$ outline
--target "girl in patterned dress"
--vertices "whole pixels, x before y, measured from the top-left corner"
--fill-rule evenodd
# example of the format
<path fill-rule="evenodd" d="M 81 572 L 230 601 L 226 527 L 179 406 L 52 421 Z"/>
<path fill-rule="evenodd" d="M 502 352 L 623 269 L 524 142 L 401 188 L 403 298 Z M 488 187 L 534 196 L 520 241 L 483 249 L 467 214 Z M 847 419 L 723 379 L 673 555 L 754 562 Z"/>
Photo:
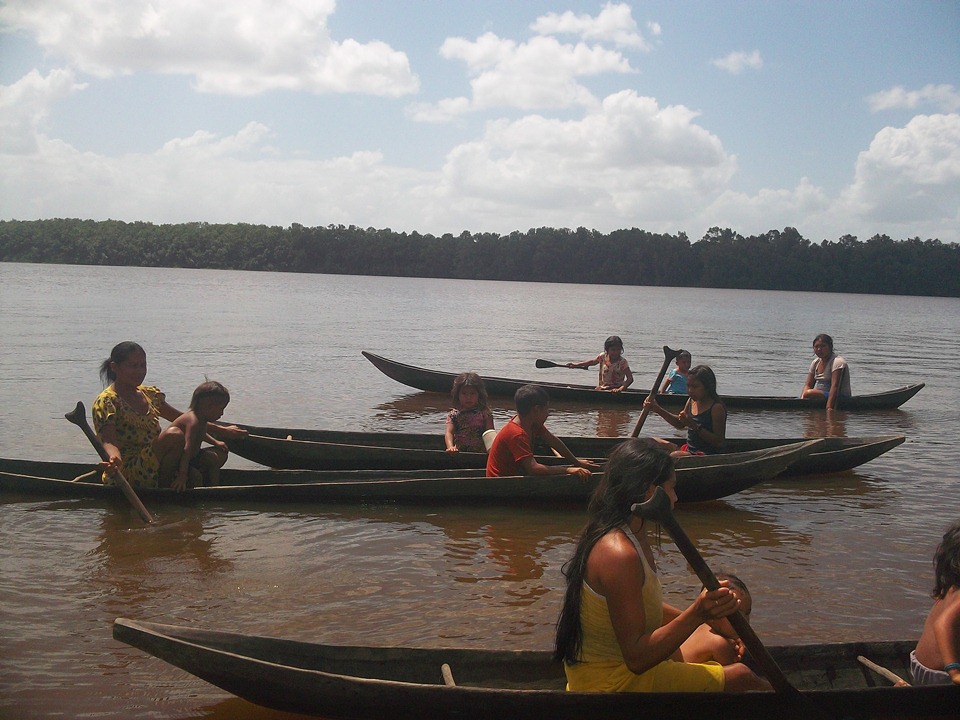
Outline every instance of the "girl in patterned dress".
<path fill-rule="evenodd" d="M 604 352 L 594 358 L 576 363 L 567 363 L 565 367 L 574 368 L 588 368 L 599 364 L 598 384 L 595 389 L 612 392 L 621 392 L 631 385 L 633 381 L 633 376 L 626 358 L 622 357 L 623 349 L 623 342 L 619 336 L 609 336 L 604 344 Z"/>
<path fill-rule="evenodd" d="M 453 384 L 451 394 L 454 406 L 447 415 L 445 435 L 446 452 L 487 452 L 482 436 L 485 431 L 495 429 L 492 413 L 488 406 L 488 397 L 482 378 L 474 372 L 466 372 L 457 376 Z"/>

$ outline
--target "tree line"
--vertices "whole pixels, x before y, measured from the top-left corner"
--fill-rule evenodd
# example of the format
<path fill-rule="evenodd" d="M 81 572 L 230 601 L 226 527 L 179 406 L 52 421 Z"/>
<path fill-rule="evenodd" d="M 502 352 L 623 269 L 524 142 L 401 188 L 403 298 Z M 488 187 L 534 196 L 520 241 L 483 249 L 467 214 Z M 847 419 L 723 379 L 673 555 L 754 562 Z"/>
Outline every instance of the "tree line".
<path fill-rule="evenodd" d="M 509 234 L 469 233 L 436 235 L 339 225 L 320 227 L 193 223 L 166 224 L 68 219 L 0 222 L 0 261 L 96 265 L 195 268 L 316 273 L 601 284 L 812 291 L 960 297 L 960 245 L 916 237 L 900 241 L 881 234 L 862 242 L 848 234 L 835 241 L 811 242 L 791 227 L 745 237 L 729 229 L 711 228 L 699 241 L 691 242 L 685 233 L 659 234 L 633 228 L 604 233 L 580 227 L 575 230 L 543 227 Z"/>

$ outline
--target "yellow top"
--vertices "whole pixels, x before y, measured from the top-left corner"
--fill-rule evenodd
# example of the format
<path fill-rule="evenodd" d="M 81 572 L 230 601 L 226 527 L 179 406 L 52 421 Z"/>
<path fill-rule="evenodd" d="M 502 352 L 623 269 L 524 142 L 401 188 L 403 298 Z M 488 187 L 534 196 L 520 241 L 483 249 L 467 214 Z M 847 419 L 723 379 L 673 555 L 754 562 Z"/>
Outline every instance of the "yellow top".
<path fill-rule="evenodd" d="M 154 386 L 140 386 L 139 389 L 148 402 L 148 411 L 144 414 L 138 413 L 123 400 L 111 384 L 94 401 L 92 409 L 93 424 L 98 436 L 104 425 L 113 424 L 115 429 L 117 444 L 123 460 L 123 474 L 131 485 L 141 487 L 157 487 L 159 475 L 159 462 L 153 453 L 152 444 L 160 433 L 160 411 L 165 399 L 165 394 Z M 104 483 L 112 484 L 111 476 L 104 472 L 103 479 Z"/>
<path fill-rule="evenodd" d="M 611 622 L 606 600 L 584 582 L 581 589 L 581 621 L 583 638 L 580 663 L 565 665 L 569 691 L 624 692 L 721 691 L 724 687 L 723 668 L 717 663 L 690 664 L 667 660 L 638 675 L 632 672 L 626 665 Z M 646 620 L 646 634 L 651 633 L 662 625 L 663 615 L 662 589 L 658 578 L 647 562 L 637 540 L 629 528 L 621 528 L 627 537 L 631 539 L 640 557 L 644 571 L 642 599 Z"/>

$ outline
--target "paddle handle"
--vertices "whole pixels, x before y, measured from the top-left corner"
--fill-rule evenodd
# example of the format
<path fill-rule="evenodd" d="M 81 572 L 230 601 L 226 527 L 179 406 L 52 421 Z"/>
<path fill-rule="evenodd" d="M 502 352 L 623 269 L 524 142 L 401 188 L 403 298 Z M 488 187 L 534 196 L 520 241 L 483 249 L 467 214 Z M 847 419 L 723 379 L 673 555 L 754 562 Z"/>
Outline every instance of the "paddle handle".
<path fill-rule="evenodd" d="M 659 391 L 660 385 L 669 368 L 670 363 L 683 351 L 682 349 L 674 350 L 665 345 L 662 347 L 664 355 L 664 361 L 648 396 L 648 399 L 653 399 Z M 645 407 L 642 411 L 640 416 L 631 434 L 631 437 L 639 437 L 640 431 L 649 413 L 649 408 Z"/>
<path fill-rule="evenodd" d="M 109 461 L 109 456 L 101 441 L 96 435 L 86 419 L 86 411 L 82 402 L 78 402 L 74 410 L 64 415 L 66 419 L 80 428 L 103 461 Z M 118 469 L 113 472 L 114 479 L 126 498 L 146 523 L 153 523 L 154 519 L 137 495 L 130 484 Z"/>

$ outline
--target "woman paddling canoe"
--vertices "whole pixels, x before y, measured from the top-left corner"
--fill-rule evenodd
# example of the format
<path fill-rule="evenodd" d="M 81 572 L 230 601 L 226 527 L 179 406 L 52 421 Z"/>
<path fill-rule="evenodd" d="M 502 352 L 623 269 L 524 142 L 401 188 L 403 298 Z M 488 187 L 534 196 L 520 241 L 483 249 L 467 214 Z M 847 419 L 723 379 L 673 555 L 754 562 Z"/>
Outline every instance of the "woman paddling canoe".
<path fill-rule="evenodd" d="M 647 500 L 661 486 L 674 503 L 676 477 L 671 456 L 639 439 L 629 439 L 611 453 L 602 480 L 589 503 L 589 521 L 580 538 L 574 556 L 564 568 L 568 586 L 557 627 L 555 659 L 564 661 L 569 690 L 603 692 L 681 692 L 770 690 L 770 685 L 742 664 L 682 663 L 681 646 L 701 624 L 728 616 L 736 610 L 740 602 L 725 582 L 716 591 L 703 590 L 689 607 L 682 611 L 664 603 L 645 521 L 631 512 L 632 505 Z"/>

